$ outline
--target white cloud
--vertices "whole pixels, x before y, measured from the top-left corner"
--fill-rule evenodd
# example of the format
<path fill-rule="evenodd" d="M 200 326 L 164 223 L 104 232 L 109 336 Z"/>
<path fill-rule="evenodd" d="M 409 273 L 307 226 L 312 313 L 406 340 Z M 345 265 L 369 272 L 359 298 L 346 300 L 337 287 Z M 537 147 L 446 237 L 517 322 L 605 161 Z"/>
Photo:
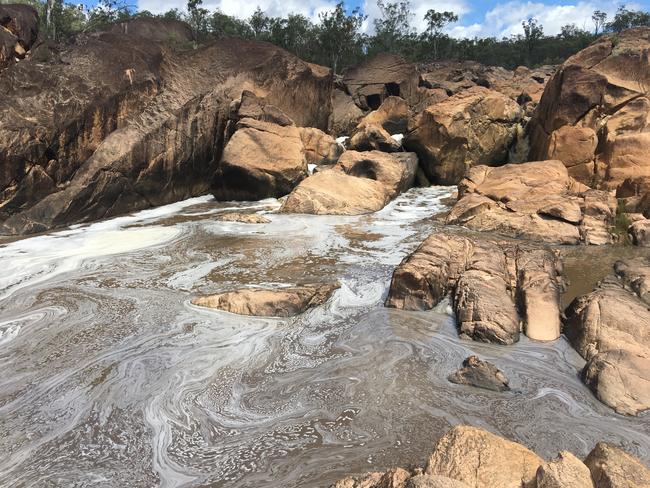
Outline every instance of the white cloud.
<path fill-rule="evenodd" d="M 594 28 L 591 17 L 594 10 L 601 10 L 607 13 L 611 19 L 615 13 L 618 6 L 611 2 L 597 1 L 581 1 L 571 4 L 546 4 L 539 2 L 532 2 L 510 1 L 510 2 L 498 4 L 486 13 L 482 23 L 466 27 L 460 26 L 452 31 L 452 35 L 459 37 L 479 37 L 494 36 L 498 38 L 505 37 L 512 35 L 523 34 L 522 22 L 530 18 L 535 18 L 543 27 L 545 34 L 550 35 L 559 34 L 563 25 L 574 24 L 580 28 L 590 30 Z"/>
<path fill-rule="evenodd" d="M 303 14 L 316 22 L 318 18 L 318 13 L 334 8 L 336 1 L 332 0 L 259 0 L 255 1 L 229 0 L 204 0 L 203 7 L 211 11 L 219 8 L 223 13 L 243 19 L 249 18 L 258 6 L 269 16 L 285 16 L 290 13 Z M 184 10 L 186 6 L 186 0 L 138 0 L 138 10 L 148 10 L 156 14 L 165 12 L 173 8 Z"/>
<path fill-rule="evenodd" d="M 551 35 L 559 33 L 562 26 L 571 23 L 588 30 L 594 29 L 591 17 L 593 11 L 598 9 L 606 12 L 611 20 L 622 0 L 615 3 L 605 0 L 581 0 L 573 3 L 569 0 L 562 3 L 547 4 L 540 1 L 531 1 L 513 0 L 498 4 L 485 13 L 482 19 L 466 19 L 472 12 L 472 3 L 476 4 L 479 0 L 410 0 L 412 16 L 411 24 L 419 33 L 425 29 L 424 15 L 428 9 L 454 11 L 460 18 L 459 22 L 447 28 L 447 32 L 452 36 L 458 38 L 465 37 L 469 38 L 493 36 L 499 38 L 512 35 L 523 34 L 522 21 L 532 17 L 537 19 L 542 25 L 546 34 Z M 218 8 L 224 13 L 244 19 L 249 18 L 258 6 L 269 16 L 285 16 L 290 13 L 297 13 L 307 16 L 313 21 L 318 21 L 318 14 L 334 8 L 338 0 L 255 0 L 251 1 L 233 0 L 204 0 L 204 7 L 210 10 Z M 185 9 L 186 0 L 138 0 L 138 8 L 148 10 L 154 13 L 161 13 L 173 8 Z M 374 30 L 373 22 L 380 14 L 375 0 L 364 0 L 363 12 L 368 16 L 361 29 L 370 35 Z M 628 2 L 628 9 L 643 8 L 638 4 Z"/>
<path fill-rule="evenodd" d="M 441 11 L 451 11 L 460 16 L 464 15 L 470 12 L 471 8 L 466 0 L 410 0 L 412 16 L 411 20 L 411 24 L 418 32 L 422 32 L 426 26 L 424 19 L 426 12 L 430 9 Z M 363 10 L 368 17 L 367 21 L 364 25 L 364 31 L 371 34 L 374 30 L 373 21 L 381 15 L 376 0 L 365 0 Z M 393 1 L 400 1 L 398 0 L 387 0 L 388 2 Z"/>

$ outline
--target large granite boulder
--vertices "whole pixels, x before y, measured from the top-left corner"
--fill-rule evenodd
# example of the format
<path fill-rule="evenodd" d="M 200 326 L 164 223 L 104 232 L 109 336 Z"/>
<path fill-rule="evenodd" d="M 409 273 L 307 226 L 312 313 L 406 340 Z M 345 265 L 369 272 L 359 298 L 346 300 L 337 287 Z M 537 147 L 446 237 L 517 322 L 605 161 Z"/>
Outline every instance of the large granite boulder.
<path fill-rule="evenodd" d="M 237 314 L 270 317 L 292 317 L 300 314 L 327 301 L 332 294 L 340 285 L 309 285 L 294 287 L 272 289 L 258 288 L 249 288 L 218 294 L 199 297 L 192 300 L 193 305 L 226 311 Z"/>
<path fill-rule="evenodd" d="M 650 60 L 647 55 L 650 44 L 650 27 L 627 30 L 615 35 L 602 36 L 590 46 L 568 59 L 547 84 L 538 108 L 530 124 L 531 145 L 530 156 L 531 160 L 560 159 L 566 164 L 572 176 L 589 185 L 601 184 L 607 188 L 616 188 L 628 177 L 650 176 L 650 160 L 646 157 L 650 144 L 650 100 L 647 95 L 650 81 Z"/>
<path fill-rule="evenodd" d="M 344 151 L 343 146 L 336 141 L 333 137 L 318 128 L 308 127 L 301 127 L 299 129 L 307 163 L 318 166 L 335 164 Z"/>
<path fill-rule="evenodd" d="M 465 426 L 457 426 L 443 436 L 436 445 L 433 453 L 427 462 L 426 473 L 445 476 L 462 482 L 471 488 L 535 488 L 536 471 L 544 461 L 533 452 L 521 445 L 498 436 L 480 428 Z"/>
<path fill-rule="evenodd" d="M 266 198 L 279 198 L 289 193 L 301 181 L 308 176 L 308 167 L 300 130 L 293 126 L 282 126 L 253 119 L 243 119 L 238 124 L 238 128 L 226 146 L 214 177 L 212 190 L 217 200 L 260 200 Z"/>
<path fill-rule="evenodd" d="M 424 474 L 411 477 L 406 484 L 406 488 L 470 488 L 466 483 L 443 476 Z"/>
<path fill-rule="evenodd" d="M 403 260 L 393 274 L 385 306 L 408 310 L 427 310 L 432 308 L 448 295 L 452 296 L 454 309 L 461 337 L 487 342 L 510 344 L 518 341 L 522 323 L 525 333 L 532 339 L 545 341 L 558 339 L 560 332 L 560 318 L 559 297 L 563 284 L 561 277 L 561 267 L 556 255 L 548 250 L 484 239 L 479 240 L 452 234 L 436 233 L 427 238 L 415 252 Z"/>
<path fill-rule="evenodd" d="M 567 451 L 561 451 L 557 459 L 542 464 L 538 469 L 536 475 L 536 488 L 594 488 L 589 468 L 573 454 Z"/>
<path fill-rule="evenodd" d="M 628 229 L 628 233 L 630 237 L 633 244 L 642 247 L 650 247 L 650 219 L 644 219 L 633 222 Z"/>
<path fill-rule="evenodd" d="M 570 177 L 565 166 L 559 161 L 541 161 L 521 164 L 511 164 L 495 168 L 481 166 L 472 168 L 459 186 L 459 198 L 448 215 L 447 223 L 458 224 L 480 231 L 497 232 L 509 236 L 560 244 L 607 244 L 612 242 L 611 230 L 616 215 L 617 205 L 616 199 L 606 191 L 592 190 Z"/>
<path fill-rule="evenodd" d="M 582 376 L 583 381 L 594 393 L 600 401 L 610 406 L 619 413 L 630 415 L 635 415 L 650 408 L 650 355 L 623 349 L 609 349 L 604 352 L 600 352 L 591 358 L 583 369 Z"/>
<path fill-rule="evenodd" d="M 650 488 L 650 470 L 637 459 L 620 448 L 608 443 L 601 442 L 597 444 L 584 461 L 586 465 L 589 469 L 594 483 L 594 488 Z"/>
<path fill-rule="evenodd" d="M 378 151 L 359 152 L 355 151 L 346 151 L 332 168 L 321 170 L 303 181 L 290 193 L 279 212 L 327 215 L 357 215 L 378 211 L 398 195 L 413 186 L 417 167 L 417 157 L 411 153 L 394 153 L 390 154 Z"/>
<path fill-rule="evenodd" d="M 375 150 L 385 152 L 396 152 L 401 150 L 402 146 L 401 142 L 392 137 L 390 133 L 384 129 L 381 125 L 371 124 L 360 124 L 347 142 L 347 147 L 352 150 L 359 151 L 370 151 Z"/>
<path fill-rule="evenodd" d="M 371 112 L 362 119 L 358 125 L 360 127 L 366 125 L 371 125 L 380 126 L 390 134 L 405 134 L 408 129 L 408 123 L 410 112 L 408 104 L 402 97 L 390 96 L 386 98 L 378 109 Z"/>
<path fill-rule="evenodd" d="M 593 292 L 576 298 L 565 311 L 564 332 L 574 348 L 588 361 L 582 372 L 582 379 L 600 400 L 620 413 L 634 415 L 650 408 L 650 296 L 647 291 L 650 284 L 650 261 L 646 257 L 618 262 L 615 267 L 618 277 L 611 276 L 602 281 Z"/>
<path fill-rule="evenodd" d="M 33 7 L 23 4 L 0 4 L 0 70 L 13 64 L 15 59 L 23 59 L 27 53 L 35 43 L 38 37 L 39 29 L 39 17 L 37 12 Z"/>
<path fill-rule="evenodd" d="M 356 477 L 347 477 L 334 484 L 330 488 L 650 488 L 650 471 L 636 458 L 617 447 L 604 443 L 598 443 L 583 463 L 570 452 L 562 451 L 555 460 L 547 462 L 522 445 L 511 441 L 480 428 L 464 425 L 460 425 L 453 428 L 440 438 L 428 460 L 426 467 L 392 468 L 384 473 L 374 472 Z"/>
<path fill-rule="evenodd" d="M 401 141 L 391 136 L 397 134 L 402 136 L 407 130 L 410 110 L 406 101 L 399 97 L 391 96 L 386 98 L 379 108 L 371 112 L 362 119 L 352 134 L 347 144 L 349 149 L 360 151 L 378 150 L 386 152 L 393 152 L 400 151 L 402 147 Z"/>
<path fill-rule="evenodd" d="M 365 112 L 358 107 L 351 96 L 341 87 L 335 87 L 332 91 L 332 113 L 330 123 L 329 132 L 336 137 L 343 136 L 349 136 L 354 130 L 360 121 L 364 116 Z"/>
<path fill-rule="evenodd" d="M 650 257 L 641 257 L 631 258 L 618 261 L 614 264 L 615 274 L 621 279 L 625 287 L 633 291 L 641 300 L 650 305 Z"/>
<path fill-rule="evenodd" d="M 518 125 L 523 116 L 522 110 L 517 103 L 503 94 L 481 87 L 473 87 L 427 108 L 411 120 L 408 134 L 404 141 L 405 147 L 410 151 L 417 153 L 426 176 L 433 182 L 443 184 L 456 184 L 463 178 L 469 168 L 479 165 L 501 165 L 508 161 L 508 153 L 516 138 Z"/>
<path fill-rule="evenodd" d="M 221 39 L 194 50 L 180 51 L 171 43 L 155 39 L 177 36 L 178 24 L 160 21 L 156 38 L 140 35 L 141 28 L 82 35 L 75 44 L 61 47 L 58 55 L 45 60 L 30 56 L 0 74 L 0 157 L 4 163 L 0 178 L 0 225 L 6 233 L 38 232 L 72 223 L 84 222 L 172 202 L 207 193 L 226 141 L 225 130 L 232 101 L 240 99 L 243 91 L 249 90 L 284 112 L 296 125 L 327 129 L 331 106 L 330 96 L 332 81 L 330 70 L 307 63 L 270 44 L 238 39 Z M 286 95 L 299 92 L 299 97 Z"/>

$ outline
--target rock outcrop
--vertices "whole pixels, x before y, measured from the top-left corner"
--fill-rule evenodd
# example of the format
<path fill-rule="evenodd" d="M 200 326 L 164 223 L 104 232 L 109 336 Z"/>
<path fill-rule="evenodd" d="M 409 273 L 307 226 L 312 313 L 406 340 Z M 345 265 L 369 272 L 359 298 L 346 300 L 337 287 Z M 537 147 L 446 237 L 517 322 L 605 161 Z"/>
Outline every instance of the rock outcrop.
<path fill-rule="evenodd" d="M 457 426 L 442 437 L 435 446 L 434 451 L 428 461 L 425 472 L 429 474 L 442 475 L 463 482 L 472 488 L 515 488 L 534 486 L 537 469 L 545 461 L 533 452 L 521 445 L 498 436 L 482 429 L 466 426 Z"/>
<path fill-rule="evenodd" d="M 250 224 L 266 224 L 272 222 L 264 216 L 258 214 L 252 213 L 240 213 L 234 212 L 232 213 L 227 213 L 216 216 L 216 220 L 224 222 L 234 222 Z"/>
<path fill-rule="evenodd" d="M 536 475 L 536 488 L 594 488 L 589 468 L 573 454 L 567 451 L 562 451 L 555 460 L 542 464 L 538 469 Z"/>
<path fill-rule="evenodd" d="M 650 48 L 650 27 L 625 30 L 619 34 L 601 37 L 590 46 L 568 59 L 559 69 L 548 83 L 530 126 L 531 142 L 530 160 L 559 159 L 566 164 L 572 176 L 591 186 L 601 184 L 607 188 L 617 188 L 626 178 L 650 176 L 650 164 L 647 154 L 650 144 L 650 100 L 647 95 L 650 82 L 650 62 L 647 53 Z"/>
<path fill-rule="evenodd" d="M 391 96 L 396 96 L 404 99 L 411 105 L 417 103 L 421 95 L 419 88 L 420 75 L 415 66 L 397 55 L 386 53 L 382 53 L 354 67 L 349 68 L 344 74 L 342 82 L 346 90 L 351 96 L 356 105 L 365 111 L 378 109 L 385 99 Z"/>
<path fill-rule="evenodd" d="M 378 150 L 386 152 L 393 152 L 400 151 L 402 147 L 401 141 L 392 137 L 392 135 L 399 134 L 403 135 L 407 130 L 410 110 L 406 101 L 399 97 L 391 96 L 386 98 L 379 108 L 371 112 L 363 118 L 353 132 L 348 143 L 348 148 L 353 150 L 362 151 Z"/>
<path fill-rule="evenodd" d="M 349 136 L 353 131 L 364 116 L 365 112 L 358 107 L 351 96 L 346 92 L 344 87 L 336 86 L 332 92 L 332 112 L 329 130 L 331 134 L 337 137 L 342 136 Z"/>
<path fill-rule="evenodd" d="M 391 136 L 389 132 L 379 125 L 371 124 L 364 124 L 358 126 L 348 142 L 347 147 L 352 150 L 361 151 L 367 151 L 376 150 L 384 152 L 396 152 L 401 150 L 402 144 L 397 140 Z"/>
<path fill-rule="evenodd" d="M 650 305 L 650 257 L 637 257 L 618 261 L 614 265 L 615 274 L 621 279 L 625 287 L 633 291 L 641 300 Z"/>
<path fill-rule="evenodd" d="M 501 93 L 514 100 L 519 100 L 522 105 L 531 102 L 536 105 L 541 97 L 546 84 L 557 68 L 553 66 L 544 66 L 534 69 L 520 67 L 513 71 L 497 66 L 486 66 L 474 61 L 457 62 L 453 61 L 437 61 L 421 67 L 422 85 L 430 89 L 442 89 L 450 96 L 476 86 L 481 86 Z"/>
<path fill-rule="evenodd" d="M 217 200 L 259 200 L 267 198 L 278 198 L 288 194 L 308 175 L 307 160 L 300 130 L 294 126 L 284 126 L 247 118 L 238 122 L 236 131 L 225 147 L 212 183 L 212 192 Z"/>
<path fill-rule="evenodd" d="M 472 168 L 465 179 L 459 185 L 459 198 L 446 219 L 448 223 L 462 225 L 478 231 L 497 232 L 508 236 L 560 244 L 606 244 L 612 241 L 611 230 L 616 215 L 617 205 L 616 199 L 607 192 L 590 189 L 571 178 L 561 161 L 541 161 L 521 164 L 511 164 L 496 168 L 481 166 Z"/>
<path fill-rule="evenodd" d="M 300 314 L 311 308 L 318 306 L 326 302 L 339 285 L 308 285 L 296 287 L 274 289 L 252 288 L 194 298 L 191 303 L 198 306 L 221 310 L 241 315 L 245 315 L 269 317 L 292 317 Z"/>
<path fill-rule="evenodd" d="M 15 60 L 23 59 L 35 43 L 38 37 L 39 25 L 39 17 L 37 11 L 32 7 L 28 5 L 18 4 L 0 4 L 0 70 L 13 64 Z"/>
<path fill-rule="evenodd" d="M 408 310 L 427 310 L 432 308 L 449 294 L 453 297 L 453 306 L 461 337 L 486 342 L 509 344 L 518 341 L 522 323 L 524 332 L 532 339 L 546 341 L 558 339 L 560 332 L 560 318 L 559 297 L 563 284 L 561 277 L 561 266 L 555 254 L 549 250 L 490 240 L 477 240 L 458 235 L 437 233 L 426 239 L 413 254 L 404 259 L 394 272 L 385 306 Z"/>
<path fill-rule="evenodd" d="M 509 382 L 507 378 L 496 366 L 489 362 L 480 360 L 477 356 L 470 356 L 464 360 L 462 368 L 448 377 L 449 381 L 459 384 L 473 386 L 479 388 L 497 391 L 505 391 L 509 390 Z"/>
<path fill-rule="evenodd" d="M 344 151 L 344 148 L 335 139 L 318 128 L 308 127 L 301 127 L 299 129 L 307 163 L 317 165 L 331 165 L 336 163 Z"/>
<path fill-rule="evenodd" d="M 345 151 L 335 166 L 319 171 L 303 181 L 290 193 L 279 212 L 327 215 L 356 215 L 378 211 L 398 195 L 413 186 L 417 167 L 417 157 L 411 153 L 396 153 L 390 154 L 377 151 L 360 152 L 356 151 Z"/>
<path fill-rule="evenodd" d="M 598 443 L 583 462 L 570 452 L 563 450 L 555 460 L 547 462 L 522 445 L 499 436 L 480 428 L 462 425 L 451 429 L 437 442 L 424 470 L 420 467 L 402 468 L 392 468 L 384 473 L 375 472 L 357 477 L 348 477 L 332 485 L 331 488 L 650 488 L 650 470 L 634 457 L 616 446 L 604 443 Z"/>
<path fill-rule="evenodd" d="M 585 462 L 591 473 L 595 488 L 650 488 L 650 470 L 638 460 L 623 450 L 611 444 L 602 442 L 597 444 L 590 454 L 586 457 Z"/>
<path fill-rule="evenodd" d="M 648 287 L 650 283 L 650 261 L 646 257 L 632 260 L 618 262 L 615 267 L 618 277 L 608 277 L 591 293 L 576 298 L 565 311 L 564 332 L 573 347 L 588 361 L 582 373 L 583 380 L 600 400 L 620 413 L 634 415 L 650 408 L 650 316 Z"/>
<path fill-rule="evenodd" d="M 396 134 L 405 134 L 408 129 L 408 123 L 410 114 L 410 110 L 406 100 L 400 97 L 390 96 L 384 100 L 379 108 L 371 112 L 367 115 L 359 122 L 358 127 L 369 125 L 380 126 L 391 135 Z"/>
<path fill-rule="evenodd" d="M 148 37 L 139 33 L 152 31 L 142 27 L 106 32 L 81 36 L 74 45 L 64 47 L 45 60 L 31 56 L 0 73 L 0 152 L 3 168 L 0 178 L 0 219 L 4 233 L 37 232 L 72 223 L 84 222 L 171 202 L 206 193 L 223 149 L 231 101 L 242 98 L 242 91 L 249 90 L 284 112 L 296 125 L 327 129 L 331 106 L 330 95 L 332 82 L 330 70 L 304 62 L 271 44 L 235 39 L 222 39 L 195 50 L 179 51 L 172 42 L 155 40 L 167 37 L 177 39 L 180 32 L 177 23 L 149 19 L 157 28 L 156 36 Z"/>
<path fill-rule="evenodd" d="M 472 166 L 485 165 L 500 165 L 507 162 L 509 150 L 515 141 L 518 124 L 523 116 L 522 110 L 516 102 L 502 94 L 482 87 L 474 87 L 428 107 L 411 120 L 409 132 L 404 141 L 404 146 L 410 151 L 417 153 L 426 176 L 434 183 L 447 184 L 457 184 Z"/>
<path fill-rule="evenodd" d="M 632 244 L 642 247 L 650 247 L 650 219 L 644 219 L 633 222 L 628 229 L 628 232 L 631 238 Z"/>

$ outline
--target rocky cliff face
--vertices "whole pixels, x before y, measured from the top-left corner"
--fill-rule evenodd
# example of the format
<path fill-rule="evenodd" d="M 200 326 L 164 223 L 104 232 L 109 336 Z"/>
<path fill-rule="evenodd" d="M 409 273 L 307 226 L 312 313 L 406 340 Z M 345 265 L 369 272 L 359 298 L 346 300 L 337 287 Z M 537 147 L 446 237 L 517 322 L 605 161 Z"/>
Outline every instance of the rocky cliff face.
<path fill-rule="evenodd" d="M 111 31 L 80 37 L 73 46 L 61 49 L 41 44 L 23 60 L 0 73 L 0 90 L 4 95 L 0 101 L 0 220 L 5 233 L 33 233 L 73 223 L 89 221 L 135 210 L 168 203 L 207 192 L 224 144 L 224 131 L 231 102 L 240 98 L 243 90 L 248 90 L 283 110 L 299 125 L 326 128 L 330 112 L 331 75 L 328 69 L 308 64 L 270 44 L 231 39 L 221 40 L 195 50 L 182 50 L 192 43 L 190 32 L 184 24 L 172 21 L 142 19 L 113 27 Z"/>
<path fill-rule="evenodd" d="M 39 20 L 36 10 L 30 6 L 26 5 L 0 5 L 0 69 L 4 68 L 23 58 L 37 40 Z"/>
<path fill-rule="evenodd" d="M 650 144 L 650 101 L 648 97 L 650 88 L 650 28 L 629 29 L 617 35 L 602 37 L 589 47 L 568 59 L 548 83 L 530 127 L 531 137 L 531 159 L 559 159 L 564 162 L 572 176 L 590 185 L 600 184 L 608 188 L 617 188 L 626 178 L 650 176 L 650 165 L 647 158 L 647 149 Z"/>

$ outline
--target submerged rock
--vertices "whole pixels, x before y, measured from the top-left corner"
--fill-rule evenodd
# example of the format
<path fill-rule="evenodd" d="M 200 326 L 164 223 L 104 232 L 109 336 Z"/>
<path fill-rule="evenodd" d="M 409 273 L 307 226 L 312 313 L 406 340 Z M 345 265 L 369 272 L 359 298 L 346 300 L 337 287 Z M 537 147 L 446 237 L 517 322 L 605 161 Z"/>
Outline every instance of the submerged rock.
<path fill-rule="evenodd" d="M 270 317 L 292 317 L 300 314 L 327 301 L 334 291 L 339 288 L 339 284 L 329 284 L 325 285 L 308 285 L 296 287 L 274 289 L 252 288 L 194 298 L 191 303 L 199 306 L 227 311 L 235 314 Z"/>
<path fill-rule="evenodd" d="M 561 161 L 540 161 L 520 164 L 511 164 L 495 168 L 484 166 L 471 168 L 464 180 L 459 184 L 459 198 L 448 215 L 447 222 L 451 224 L 460 224 L 479 231 L 495 232 L 514 237 L 559 244 L 609 244 L 612 240 L 610 232 L 615 218 L 617 205 L 616 199 L 607 192 L 590 189 L 572 179 Z"/>
<path fill-rule="evenodd" d="M 415 252 L 403 260 L 393 273 L 386 306 L 407 310 L 427 310 L 432 308 L 450 293 L 453 299 L 453 305 L 461 337 L 487 342 L 510 344 L 518 341 L 521 322 L 526 334 L 537 340 L 553 340 L 558 338 L 560 333 L 560 318 L 559 295 L 562 288 L 561 267 L 556 254 L 548 250 L 490 240 L 478 240 L 458 235 L 438 233 L 432 235 L 423 242 Z"/>
<path fill-rule="evenodd" d="M 417 158 L 412 153 L 402 153 L 390 154 L 377 151 L 358 152 L 354 151 L 346 151 L 340 158 L 337 164 L 330 168 L 319 171 L 303 181 L 293 190 L 281 207 L 280 212 L 328 215 L 357 215 L 378 211 L 398 195 L 413 186 L 417 167 Z"/>
<path fill-rule="evenodd" d="M 510 389 L 508 385 L 509 382 L 506 376 L 495 366 L 489 362 L 480 360 L 477 356 L 470 356 L 463 361 L 463 368 L 450 375 L 448 379 L 454 383 L 471 386 L 496 391 L 506 391 Z"/>
<path fill-rule="evenodd" d="M 272 222 L 264 216 L 258 214 L 250 213 L 227 213 L 216 216 L 216 220 L 220 221 L 229 222 L 237 222 L 251 224 L 266 224 Z"/>

